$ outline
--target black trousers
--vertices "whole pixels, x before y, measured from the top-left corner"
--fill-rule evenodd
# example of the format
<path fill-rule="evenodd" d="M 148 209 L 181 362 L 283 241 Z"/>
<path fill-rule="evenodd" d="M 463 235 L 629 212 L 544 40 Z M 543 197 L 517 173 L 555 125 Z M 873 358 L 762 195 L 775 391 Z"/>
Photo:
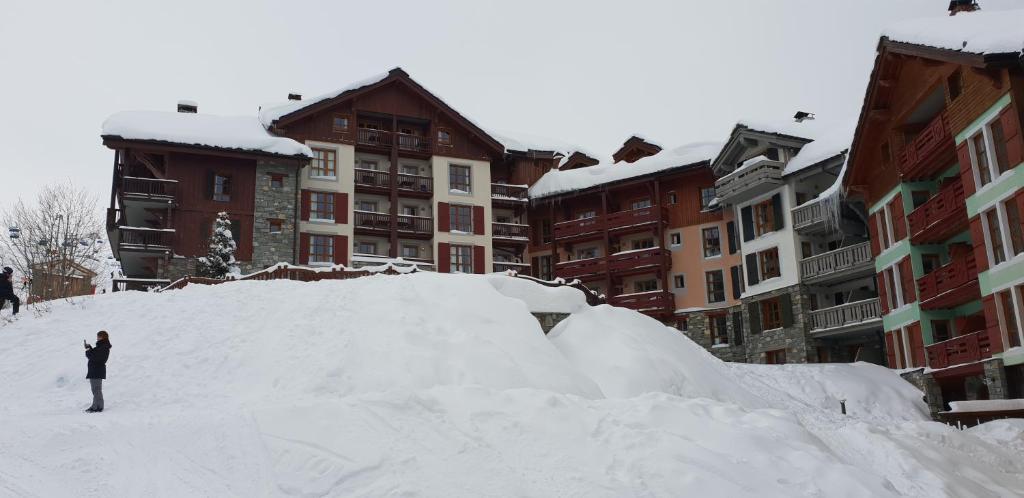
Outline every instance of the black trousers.
<path fill-rule="evenodd" d="M 11 301 L 13 309 L 13 314 L 17 314 L 19 312 L 20 304 L 20 300 L 17 295 L 12 294 L 7 295 L 0 295 L 0 309 L 2 309 L 6 301 Z"/>

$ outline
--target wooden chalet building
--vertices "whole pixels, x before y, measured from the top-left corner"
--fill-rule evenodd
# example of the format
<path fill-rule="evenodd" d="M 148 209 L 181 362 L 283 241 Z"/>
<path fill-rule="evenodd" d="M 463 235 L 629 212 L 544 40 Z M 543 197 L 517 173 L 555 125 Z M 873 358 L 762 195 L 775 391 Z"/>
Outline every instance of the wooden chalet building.
<path fill-rule="evenodd" d="M 1001 12 L 961 12 L 951 17 L 906 22 L 888 29 L 881 39 L 852 147 L 845 184 L 849 196 L 864 200 L 870 214 L 871 246 L 881 302 L 889 366 L 893 368 L 928 367 L 910 376 L 926 393 L 933 414 L 948 408 L 949 401 L 1024 397 L 1024 355 L 1020 354 L 1024 321 L 1024 217 L 1024 161 L 1021 122 L 1024 115 L 1024 70 L 1021 59 L 1024 19 L 1021 11 Z"/>

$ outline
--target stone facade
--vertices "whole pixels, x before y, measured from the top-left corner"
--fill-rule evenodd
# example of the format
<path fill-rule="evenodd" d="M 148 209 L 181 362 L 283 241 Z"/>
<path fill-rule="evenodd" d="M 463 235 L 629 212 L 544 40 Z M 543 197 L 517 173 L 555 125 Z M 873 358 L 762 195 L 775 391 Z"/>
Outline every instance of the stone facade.
<path fill-rule="evenodd" d="M 1002 358 L 993 358 L 983 362 L 984 370 L 984 382 L 987 384 L 989 399 L 1010 399 L 1009 393 L 1008 382 Z"/>
<path fill-rule="evenodd" d="M 938 420 L 938 413 L 945 410 L 941 388 L 936 380 L 929 374 L 925 374 L 923 368 L 901 374 L 903 378 L 916 387 L 922 392 L 924 400 L 928 406 L 930 415 L 933 420 Z"/>
<path fill-rule="evenodd" d="M 738 313 L 742 310 L 740 306 L 717 310 L 716 314 L 726 313 L 726 321 L 729 344 L 714 345 L 709 325 L 708 312 L 689 313 L 679 318 L 685 318 L 686 330 L 682 331 L 685 335 L 723 361 L 746 362 L 746 352 L 743 343 L 744 338 L 742 322 L 738 331 L 734 313 Z M 675 325 L 678 329 L 679 320 Z"/>
<path fill-rule="evenodd" d="M 187 276 L 193 276 L 197 274 L 196 269 L 197 257 L 172 256 L 169 260 L 167 265 L 165 265 L 162 278 L 166 278 L 173 282 Z"/>
<path fill-rule="evenodd" d="M 296 215 L 298 208 L 298 192 L 296 186 L 297 167 L 261 160 L 257 164 L 253 232 L 253 261 L 240 263 L 240 270 L 245 273 L 261 270 L 280 262 L 295 263 L 297 247 L 296 224 Z M 281 231 L 272 233 L 270 220 L 279 220 Z M 281 185 L 275 188 L 271 183 L 273 174 L 281 177 Z"/>
<path fill-rule="evenodd" d="M 816 350 L 808 332 L 810 307 L 805 290 L 800 284 L 767 292 L 751 297 L 742 299 L 742 310 L 743 318 L 745 355 L 749 363 L 766 363 L 766 352 L 785 349 L 786 363 L 807 363 L 816 361 Z M 752 333 L 750 322 L 750 304 L 785 294 L 789 294 L 791 304 L 792 324 L 788 327 Z"/>
<path fill-rule="evenodd" d="M 545 334 L 549 333 L 551 330 L 570 315 L 569 313 L 539 312 L 534 312 L 533 314 L 540 324 L 542 329 Z"/>

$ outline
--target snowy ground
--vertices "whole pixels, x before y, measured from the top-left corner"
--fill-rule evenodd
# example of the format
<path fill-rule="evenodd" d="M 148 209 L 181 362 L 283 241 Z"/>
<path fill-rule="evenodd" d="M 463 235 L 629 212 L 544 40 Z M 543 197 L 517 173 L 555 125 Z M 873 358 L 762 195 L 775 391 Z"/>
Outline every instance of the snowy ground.
<path fill-rule="evenodd" d="M 487 277 L 421 274 L 326 282 L 240 282 L 157 294 L 117 293 L 57 304 L 43 317 L 24 316 L 0 328 L 0 383 L 4 386 L 0 417 L 0 496 L 392 496 L 495 497 L 499 496 L 644 497 L 711 496 L 1019 496 L 1024 493 L 1024 422 L 1004 420 L 962 432 L 927 420 L 920 393 L 888 370 L 868 364 L 776 367 L 723 364 L 674 330 L 633 312 L 605 306 L 590 309 L 558 291 L 529 303 L 531 307 L 573 306 L 579 310 L 546 337 L 522 300 L 524 287 Z M 81 341 L 102 328 L 110 331 L 112 345 L 104 414 L 82 414 L 89 401 Z M 846 398 L 850 415 L 839 415 L 838 400 Z"/>

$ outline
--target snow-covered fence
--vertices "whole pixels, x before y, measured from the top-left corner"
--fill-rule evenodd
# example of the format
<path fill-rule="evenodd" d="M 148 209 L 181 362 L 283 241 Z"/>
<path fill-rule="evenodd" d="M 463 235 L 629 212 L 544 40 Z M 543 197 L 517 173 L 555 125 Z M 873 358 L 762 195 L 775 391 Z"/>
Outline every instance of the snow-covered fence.
<path fill-rule="evenodd" d="M 339 265 L 323 268 L 314 268 L 294 266 L 287 264 L 279 264 L 263 270 L 246 275 L 231 277 L 224 279 L 216 279 L 203 277 L 187 276 L 178 280 L 163 288 L 159 291 L 180 289 L 190 284 L 214 285 L 226 282 L 248 280 L 292 280 L 306 282 L 325 280 L 339 280 L 357 278 L 377 274 L 391 275 L 417 272 L 417 267 L 400 267 L 388 264 L 377 267 L 358 269 L 349 268 Z"/>

